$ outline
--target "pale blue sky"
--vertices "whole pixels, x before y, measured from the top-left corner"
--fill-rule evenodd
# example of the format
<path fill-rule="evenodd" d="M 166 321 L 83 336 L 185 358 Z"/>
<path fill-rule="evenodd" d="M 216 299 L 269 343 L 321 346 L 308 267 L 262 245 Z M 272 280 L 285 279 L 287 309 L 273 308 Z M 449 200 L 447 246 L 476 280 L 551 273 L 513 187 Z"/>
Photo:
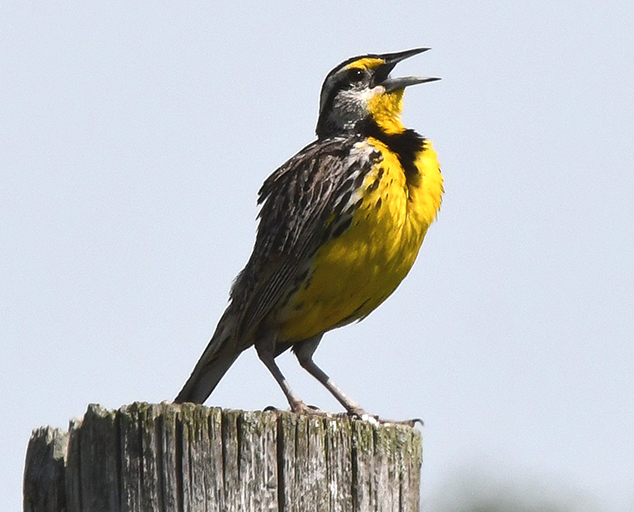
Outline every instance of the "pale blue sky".
<path fill-rule="evenodd" d="M 534 482 L 535 494 L 568 494 L 589 510 L 634 511 L 634 176 L 634 3 L 612 1 L 444 2 L 217 3 L 201 2 L 141 4 L 3 2 L 0 10 L 0 334 L 3 350 L 0 367 L 2 457 L 0 495 L 8 510 L 19 510 L 24 453 L 31 429 L 46 424 L 63 427 L 93 401 L 112 408 L 138 400 L 156 402 L 174 398 L 201 353 L 225 305 L 230 283 L 250 255 L 255 227 L 256 193 L 264 177 L 314 138 L 319 89 L 326 72 L 349 56 L 429 46 L 434 50 L 399 65 L 395 73 L 442 76 L 443 81 L 407 90 L 404 121 L 434 141 L 446 180 L 446 201 L 412 272 L 394 296 L 364 322 L 327 334 L 315 360 L 368 411 L 390 418 L 424 418 L 423 498 L 429 512 L 437 511 L 464 475 L 474 472 L 502 486 Z M 233 367 L 207 404 L 234 408 L 287 407 L 282 393 L 251 351 Z M 339 411 L 336 403 L 286 355 L 280 365 L 306 402 Z"/>

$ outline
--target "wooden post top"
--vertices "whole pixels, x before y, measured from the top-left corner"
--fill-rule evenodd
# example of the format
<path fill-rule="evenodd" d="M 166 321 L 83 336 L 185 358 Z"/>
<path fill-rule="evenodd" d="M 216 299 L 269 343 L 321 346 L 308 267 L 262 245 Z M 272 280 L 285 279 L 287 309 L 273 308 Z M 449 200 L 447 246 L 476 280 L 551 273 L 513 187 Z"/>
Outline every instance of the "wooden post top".
<path fill-rule="evenodd" d="M 70 421 L 69 433 L 47 427 L 34 430 L 27 451 L 24 481 L 24 510 L 29 512 L 170 511 L 255 511 L 303 512 L 310 511 L 407 512 L 419 510 L 419 492 L 422 445 L 420 431 L 404 425 L 370 423 L 337 416 L 330 417 L 297 415 L 290 412 L 247 412 L 194 405 L 134 403 L 114 411 L 90 404 L 83 419 Z"/>

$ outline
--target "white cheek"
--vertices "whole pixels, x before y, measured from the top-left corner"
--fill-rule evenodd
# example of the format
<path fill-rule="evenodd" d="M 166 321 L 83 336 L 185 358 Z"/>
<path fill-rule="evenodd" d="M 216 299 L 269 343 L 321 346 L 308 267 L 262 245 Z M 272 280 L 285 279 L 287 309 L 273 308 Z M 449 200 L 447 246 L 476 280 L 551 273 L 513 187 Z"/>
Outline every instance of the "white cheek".
<path fill-rule="evenodd" d="M 361 115 L 365 112 L 367 112 L 367 107 L 370 101 L 378 94 L 382 94 L 384 91 L 384 86 L 377 86 L 372 89 L 366 89 L 359 91 L 347 91 L 342 94 L 342 101 L 339 105 L 342 111 L 350 113 L 357 117 Z"/>
<path fill-rule="evenodd" d="M 367 96 L 366 101 L 368 101 L 375 96 L 384 94 L 386 91 L 385 87 L 382 85 L 378 85 L 373 88 L 366 91 L 365 90 L 366 96 Z"/>
<path fill-rule="evenodd" d="M 351 92 L 350 96 L 359 104 L 367 105 L 375 96 L 380 95 L 385 93 L 385 87 L 381 85 L 378 85 L 371 89 L 366 89 L 359 91 Z"/>

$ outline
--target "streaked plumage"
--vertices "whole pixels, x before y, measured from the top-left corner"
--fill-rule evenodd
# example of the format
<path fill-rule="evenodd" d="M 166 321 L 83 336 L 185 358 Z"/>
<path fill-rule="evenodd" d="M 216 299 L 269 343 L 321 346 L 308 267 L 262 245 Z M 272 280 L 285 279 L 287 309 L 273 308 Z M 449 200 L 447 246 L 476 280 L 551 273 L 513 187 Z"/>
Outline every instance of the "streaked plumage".
<path fill-rule="evenodd" d="M 424 51 L 420 49 L 395 54 L 369 55 L 347 60 L 328 73 L 322 88 L 316 140 L 285 163 L 265 181 L 259 193 L 260 221 L 252 256 L 232 287 L 230 302 L 210 342 L 176 401 L 203 402 L 241 352 L 253 345 L 286 394 L 292 409 L 298 413 L 309 410 L 293 392 L 274 361 L 275 356 L 292 347 L 303 367 L 321 381 L 352 414 L 363 416 L 365 412 L 338 388 L 312 361 L 312 355 L 324 332 L 365 317 L 392 293 L 413 265 L 423 239 L 439 208 L 443 189 L 438 163 L 430 142 L 401 124 L 402 97 L 405 86 L 435 80 L 430 78 L 390 78 L 389 73 L 400 60 Z"/>

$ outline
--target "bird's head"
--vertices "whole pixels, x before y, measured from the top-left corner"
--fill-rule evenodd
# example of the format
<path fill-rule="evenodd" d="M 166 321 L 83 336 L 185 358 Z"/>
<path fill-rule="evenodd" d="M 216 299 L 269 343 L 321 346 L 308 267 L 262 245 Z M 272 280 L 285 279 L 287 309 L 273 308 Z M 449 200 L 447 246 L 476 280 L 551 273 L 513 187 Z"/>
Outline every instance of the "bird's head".
<path fill-rule="evenodd" d="M 405 77 L 391 78 L 390 73 L 398 62 L 428 50 L 430 48 L 418 48 L 397 53 L 381 54 L 371 54 L 348 59 L 333 69 L 327 76 L 322 87 L 320 99 L 320 109 L 316 132 L 319 139 L 344 133 L 356 133 L 363 132 L 364 126 L 373 123 L 386 133 L 397 133 L 404 130 L 400 117 L 402 109 L 402 99 L 405 86 L 440 80 L 433 77 Z"/>

